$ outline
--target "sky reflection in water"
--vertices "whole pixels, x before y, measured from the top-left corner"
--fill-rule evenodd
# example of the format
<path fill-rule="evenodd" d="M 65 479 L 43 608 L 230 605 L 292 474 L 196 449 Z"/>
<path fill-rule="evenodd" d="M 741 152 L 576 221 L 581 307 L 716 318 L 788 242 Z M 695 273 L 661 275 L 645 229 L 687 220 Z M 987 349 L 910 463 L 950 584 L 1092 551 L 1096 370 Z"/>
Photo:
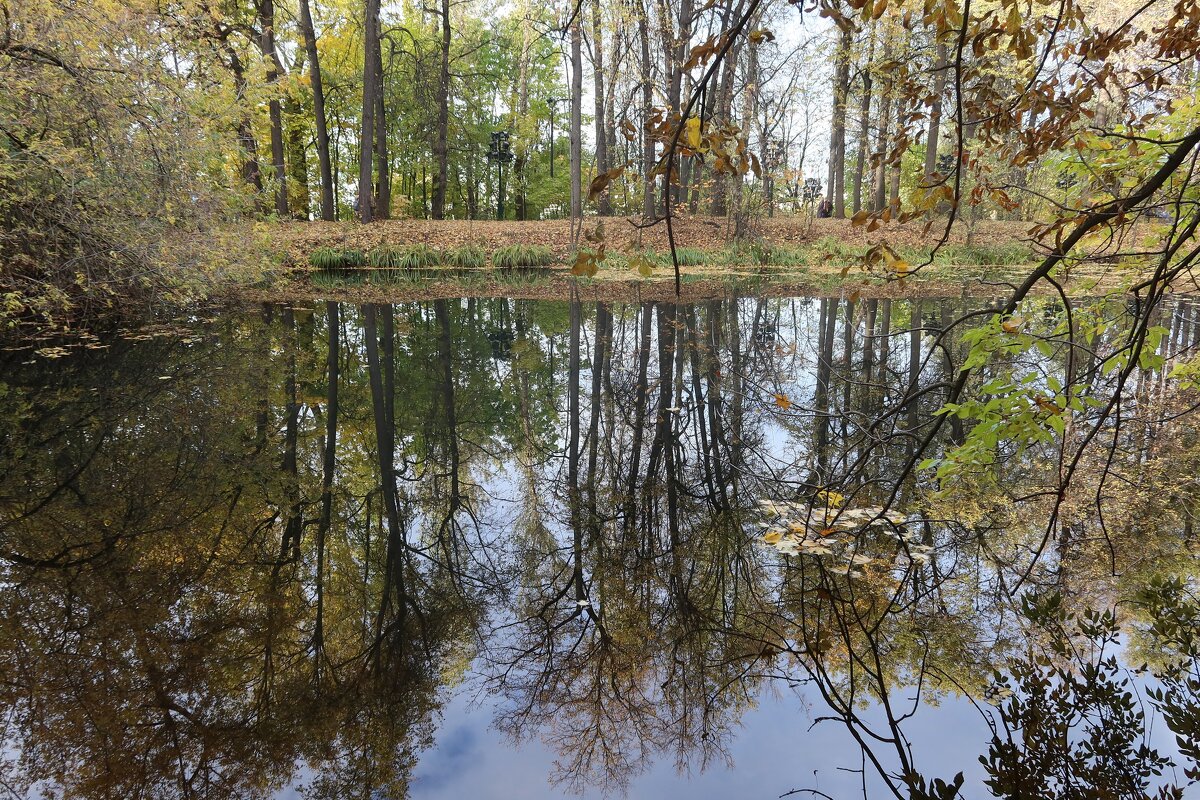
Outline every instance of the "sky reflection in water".
<path fill-rule="evenodd" d="M 942 507 L 904 466 L 968 348 L 949 321 L 983 302 L 728 298 L 694 305 L 563 303 L 479 299 L 382 306 L 269 307 L 112 337 L 30 345 L 4 351 L 2 517 L 5 599 L 6 745 L 27 758 L 8 770 L 14 788 L 64 783 L 75 796 L 270 796 L 557 797 L 572 789 L 590 796 L 776 797 L 795 788 L 848 797 L 881 795 L 902 784 L 905 763 L 930 779 L 964 772 L 966 796 L 985 796 L 992 674 L 1036 647 L 1055 648 L 1052 613 L 1031 624 L 1006 588 L 1039 534 L 1039 511 L 1005 502 L 1006 482 L 1035 481 L 1051 450 L 1031 447 L 997 466 L 1000 477 Z M 1166 565 L 1188 565 L 1167 508 L 1157 535 L 1113 554 L 1129 577 L 1105 578 L 1093 545 L 1053 547 L 1032 583 L 1058 591 L 1075 614 L 1150 584 L 1142 555 Z M 1011 362 L 1044 377 L 1062 373 L 1063 356 L 1029 351 Z M 1173 308 L 1171 347 L 1184 352 L 1194 335 L 1183 304 Z M 1120 622 L 1141 624 L 1134 646 L 1153 653 L 1143 614 L 1127 609 Z M 1171 732 L 1159 725 L 1151 744 L 1172 754 Z M 964 437 L 956 422 L 936 445 L 949 448 Z"/>

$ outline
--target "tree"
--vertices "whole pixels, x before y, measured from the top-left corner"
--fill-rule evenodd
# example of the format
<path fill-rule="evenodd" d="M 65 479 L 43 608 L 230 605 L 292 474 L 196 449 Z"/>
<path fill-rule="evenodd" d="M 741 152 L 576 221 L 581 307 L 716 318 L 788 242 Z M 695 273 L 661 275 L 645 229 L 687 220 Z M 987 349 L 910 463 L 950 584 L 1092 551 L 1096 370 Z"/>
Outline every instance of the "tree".
<path fill-rule="evenodd" d="M 360 221 L 367 223 L 376 219 L 374 204 L 376 194 L 374 180 L 374 142 L 377 128 L 375 120 L 381 74 L 381 68 L 376 62 L 379 55 L 379 0 L 365 0 L 364 15 L 364 31 L 362 83 L 363 87 L 358 159 L 359 169 L 357 204 Z"/>
<path fill-rule="evenodd" d="M 431 216 L 435 219 L 444 218 L 447 193 L 447 185 L 449 170 L 448 142 L 449 118 L 451 33 L 450 0 L 441 0 L 440 13 L 441 24 L 440 57 L 438 72 L 436 101 L 437 117 L 432 148 L 435 162 L 435 173 Z"/>
<path fill-rule="evenodd" d="M 325 102 L 316 37 L 309 0 L 300 0 L 300 24 L 309 66 L 310 83 L 313 95 L 313 114 L 316 130 L 316 144 L 320 176 L 321 220 L 331 221 L 336 218 L 336 206 L 330 156 L 330 147 L 325 107 Z"/>

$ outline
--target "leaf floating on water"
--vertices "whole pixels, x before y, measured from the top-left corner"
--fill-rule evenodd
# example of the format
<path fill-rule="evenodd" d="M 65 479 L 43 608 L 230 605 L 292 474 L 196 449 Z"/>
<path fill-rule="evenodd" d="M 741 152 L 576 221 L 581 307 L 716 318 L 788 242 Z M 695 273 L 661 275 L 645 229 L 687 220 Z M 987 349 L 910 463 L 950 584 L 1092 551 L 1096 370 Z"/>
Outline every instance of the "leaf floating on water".
<path fill-rule="evenodd" d="M 792 407 L 792 403 L 786 395 L 779 393 L 774 395 L 775 404 L 781 409 L 786 411 Z"/>

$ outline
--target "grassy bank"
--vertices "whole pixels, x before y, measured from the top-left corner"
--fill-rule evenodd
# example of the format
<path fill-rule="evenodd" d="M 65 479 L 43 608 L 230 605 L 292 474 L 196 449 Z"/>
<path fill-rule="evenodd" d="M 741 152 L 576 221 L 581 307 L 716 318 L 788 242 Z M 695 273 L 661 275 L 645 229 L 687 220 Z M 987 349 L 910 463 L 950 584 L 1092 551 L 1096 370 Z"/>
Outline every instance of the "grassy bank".
<path fill-rule="evenodd" d="M 642 230 L 622 218 L 587 219 L 581 246 L 594 251 L 602 240 L 607 254 L 593 278 L 573 280 L 569 270 L 574 262 L 569 221 L 509 222 L 394 220 L 374 224 L 266 221 L 225 226 L 202 235 L 163 237 L 152 270 L 143 270 L 128 287 L 88 281 L 40 289 L 36 284 L 4 294 L 0 322 L 10 327 L 18 320 L 55 325 L 89 316 L 119 316 L 214 299 L 399 299 L 473 294 L 524 297 L 567 297 L 575 286 L 605 297 L 673 297 L 674 273 L 664 225 Z M 855 292 L 867 297 L 999 293 L 1004 284 L 1021 280 L 1041 254 L 1026 238 L 1026 222 L 990 222 L 956 227 L 936 253 L 918 226 L 888 226 L 871 233 L 844 220 L 802 220 L 784 217 L 760 221 L 750 236 L 733 242 L 723 219 L 688 217 L 675 221 L 683 296 L 712 296 L 730 291 L 821 294 Z M 1066 275 L 1071 291 L 1086 292 L 1117 287 L 1137 268 L 1093 259 Z M 868 263 L 867 255 L 882 244 L 912 269 L 901 282 L 892 263 Z"/>

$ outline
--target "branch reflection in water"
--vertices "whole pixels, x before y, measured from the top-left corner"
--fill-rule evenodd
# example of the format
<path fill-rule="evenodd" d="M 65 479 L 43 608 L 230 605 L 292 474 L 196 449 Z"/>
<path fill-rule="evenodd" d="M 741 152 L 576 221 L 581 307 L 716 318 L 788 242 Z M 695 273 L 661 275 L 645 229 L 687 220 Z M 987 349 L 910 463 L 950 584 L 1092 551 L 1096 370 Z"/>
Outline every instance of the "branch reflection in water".
<path fill-rule="evenodd" d="M 1188 393 L 1163 377 L 1200 339 L 1188 298 L 1163 308 L 1161 358 L 1134 369 L 1119 387 L 1123 411 L 1101 425 L 1111 449 L 1084 450 L 1089 407 L 1067 428 L 1050 398 L 1067 382 L 1100 392 L 1118 377 L 1100 367 L 1128 319 L 1121 307 L 1086 349 L 1053 339 L 1061 310 L 1050 300 L 1030 301 L 1022 319 L 1051 333 L 988 364 L 971 379 L 987 385 L 1003 369 L 1031 377 L 1018 387 L 990 387 L 983 396 L 1032 427 L 990 435 L 967 408 L 952 417 L 926 453 L 921 443 L 974 345 L 964 321 L 986 317 L 985 301 L 732 298 L 686 305 L 469 299 L 384 306 L 275 307 L 41 347 L 6 349 L 0 393 L 0 556 L 4 572 L 0 650 L 7 761 L 2 778 L 17 796 L 54 785 L 72 797 L 271 797 L 290 785 L 309 798 L 408 796 L 419 755 L 437 741 L 441 709 L 456 692 L 483 692 L 511 746 L 539 738 L 557 755 L 549 780 L 561 789 L 619 792 L 660 763 L 690 774 L 730 761 L 744 720 L 758 703 L 790 703 L 802 725 L 834 726 L 859 746 L 830 765 L 796 753 L 775 769 L 781 790 L 864 785 L 869 797 L 1082 797 L 1102 786 L 1121 796 L 1178 797 L 1197 776 L 1197 604 L 1192 553 L 1198 452 Z M 977 766 L 937 758 L 938 738 L 977 737 Z M 1068 492 L 1059 479 L 1069 460 L 1080 461 Z M 939 452 L 948 458 L 915 470 L 915 461 Z M 944 702 L 952 727 L 931 725 Z"/>

